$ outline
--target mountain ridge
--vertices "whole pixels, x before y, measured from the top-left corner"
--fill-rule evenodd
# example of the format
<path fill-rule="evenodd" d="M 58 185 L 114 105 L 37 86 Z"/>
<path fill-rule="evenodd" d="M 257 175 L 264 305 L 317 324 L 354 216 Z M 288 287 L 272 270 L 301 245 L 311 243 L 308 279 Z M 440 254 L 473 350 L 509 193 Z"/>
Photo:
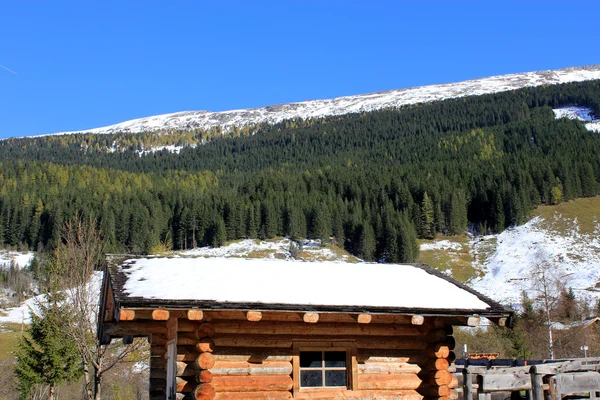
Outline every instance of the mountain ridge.
<path fill-rule="evenodd" d="M 165 130 L 178 130 L 189 131 L 195 129 L 208 129 L 220 127 L 225 130 L 263 123 L 274 124 L 287 120 L 299 118 L 306 119 L 373 111 L 386 108 L 398 108 L 408 105 L 515 90 L 526 87 L 600 79 L 600 64 L 586 66 L 502 75 L 450 83 L 421 86 L 325 99 L 270 105 L 264 107 L 213 112 L 204 110 L 196 111 L 183 111 L 134 119 L 111 125 L 91 129 L 47 134 L 37 136 L 80 134 L 138 133 Z"/>

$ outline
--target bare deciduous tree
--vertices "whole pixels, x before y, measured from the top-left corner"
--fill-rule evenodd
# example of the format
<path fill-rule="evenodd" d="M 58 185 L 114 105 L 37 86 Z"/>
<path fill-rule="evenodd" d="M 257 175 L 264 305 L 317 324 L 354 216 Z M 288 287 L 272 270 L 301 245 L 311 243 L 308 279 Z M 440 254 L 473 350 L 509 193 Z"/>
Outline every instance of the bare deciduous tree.
<path fill-rule="evenodd" d="M 553 318 L 553 314 L 561 292 L 563 291 L 567 283 L 568 275 L 564 273 L 558 264 L 552 260 L 550 256 L 543 250 L 539 250 L 535 255 L 535 264 L 531 272 L 531 275 L 533 288 L 536 292 L 535 300 L 539 305 L 543 311 L 547 332 L 547 338 L 549 358 L 554 360 L 554 343 L 552 330 Z"/>
<path fill-rule="evenodd" d="M 139 350 L 144 344 L 141 340 L 127 346 L 109 345 L 99 345 L 96 335 L 96 325 L 98 318 L 100 293 L 99 289 L 102 277 L 101 270 L 105 261 L 105 243 L 99 232 L 96 230 L 94 221 L 83 222 L 79 217 L 67 223 L 63 227 L 61 239 L 48 263 L 52 273 L 60 278 L 61 289 L 66 295 L 70 304 L 70 315 L 66 316 L 66 334 L 71 335 L 76 341 L 83 362 L 86 396 L 91 400 L 101 400 L 102 377 L 127 356 Z"/>

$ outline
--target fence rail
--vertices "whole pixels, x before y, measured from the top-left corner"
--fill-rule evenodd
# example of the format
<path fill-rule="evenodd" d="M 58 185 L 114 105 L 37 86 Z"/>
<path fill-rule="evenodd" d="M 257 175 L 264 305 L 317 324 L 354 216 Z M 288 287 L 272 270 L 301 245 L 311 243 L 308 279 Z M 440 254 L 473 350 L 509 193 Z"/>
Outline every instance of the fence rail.
<path fill-rule="evenodd" d="M 536 361 L 534 366 L 504 366 L 508 360 L 477 360 L 474 364 L 486 364 L 484 365 L 473 365 L 469 363 L 462 369 L 463 379 L 463 394 L 464 400 L 474 400 L 474 395 L 479 400 L 491 400 L 492 393 L 503 392 L 511 392 L 511 399 L 521 398 L 520 392 L 525 391 L 530 400 L 562 400 L 565 396 L 595 399 L 600 398 L 600 358 L 587 358 L 585 359 L 553 360 Z M 495 361 L 497 365 L 493 365 Z"/>

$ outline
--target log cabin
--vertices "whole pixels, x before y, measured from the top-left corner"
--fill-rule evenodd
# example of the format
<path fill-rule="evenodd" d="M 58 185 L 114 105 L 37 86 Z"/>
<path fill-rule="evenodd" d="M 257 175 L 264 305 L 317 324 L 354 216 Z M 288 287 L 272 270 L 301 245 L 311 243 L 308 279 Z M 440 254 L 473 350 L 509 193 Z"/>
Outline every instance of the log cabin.
<path fill-rule="evenodd" d="M 475 326 L 484 317 L 500 325 L 506 325 L 512 315 L 508 309 L 432 268 L 419 264 L 393 264 L 289 261 L 281 260 L 224 258 L 148 258 L 111 259 L 107 264 L 103 282 L 97 335 L 101 344 L 108 344 L 114 337 L 130 344 L 134 337 L 146 337 L 150 344 L 150 399 L 234 400 L 239 399 L 348 399 L 411 400 L 456 398 L 457 381 L 450 370 L 454 357 L 453 326 Z"/>

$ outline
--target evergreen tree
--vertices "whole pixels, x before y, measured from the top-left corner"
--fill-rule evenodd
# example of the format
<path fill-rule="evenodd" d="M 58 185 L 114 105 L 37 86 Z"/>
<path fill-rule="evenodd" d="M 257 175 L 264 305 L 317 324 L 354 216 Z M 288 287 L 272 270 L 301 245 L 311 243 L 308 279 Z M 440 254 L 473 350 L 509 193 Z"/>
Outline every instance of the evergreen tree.
<path fill-rule="evenodd" d="M 371 224 L 366 222 L 358 226 L 358 250 L 357 255 L 361 258 L 368 261 L 373 261 L 375 252 L 375 234 L 373 228 Z"/>
<path fill-rule="evenodd" d="M 40 315 L 30 311 L 31 323 L 29 331 L 30 339 L 26 336 L 21 336 L 16 356 L 15 374 L 18 380 L 18 387 L 21 399 L 28 399 L 31 391 L 36 384 L 49 385 L 49 399 L 53 400 L 56 386 L 61 383 L 77 381 L 82 374 L 81 361 L 77 348 L 77 344 L 63 333 L 63 323 L 70 318 L 65 307 L 60 305 L 61 299 L 59 294 L 50 292 L 47 296 L 47 304 L 39 303 Z"/>
<path fill-rule="evenodd" d="M 433 239 L 435 236 L 435 232 L 434 207 L 432 202 L 427 193 L 425 191 L 421 205 L 421 213 L 420 217 L 421 223 L 421 237 L 428 239 Z"/>

